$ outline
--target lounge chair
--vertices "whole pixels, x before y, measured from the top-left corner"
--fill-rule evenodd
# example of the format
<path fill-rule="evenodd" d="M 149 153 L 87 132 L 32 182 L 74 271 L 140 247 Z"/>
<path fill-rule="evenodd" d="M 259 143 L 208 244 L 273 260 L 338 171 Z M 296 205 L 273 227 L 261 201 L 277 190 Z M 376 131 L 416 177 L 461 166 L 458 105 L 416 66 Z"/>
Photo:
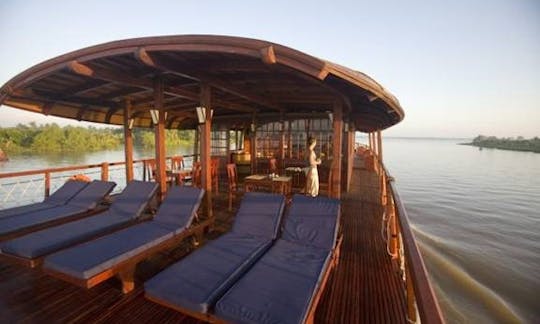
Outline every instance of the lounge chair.
<path fill-rule="evenodd" d="M 93 216 L 65 224 L 38 231 L 0 244 L 0 258 L 31 267 L 35 267 L 42 264 L 44 256 L 68 247 L 111 232 L 131 224 L 136 221 L 146 208 L 158 189 L 157 183 L 137 181 L 131 181 L 122 192 L 115 199 L 108 210 Z"/>
<path fill-rule="evenodd" d="M 118 274 L 122 281 L 124 294 L 130 292 L 134 287 L 133 278 L 136 264 L 157 252 L 175 245 L 188 236 L 193 234 L 197 226 L 191 227 L 204 194 L 204 190 L 198 188 L 181 186 L 176 186 L 169 189 L 168 193 L 154 218 L 150 221 L 137 224 L 96 239 L 53 254 L 45 258 L 43 266 L 44 271 L 56 277 L 86 288 L 90 288 Z"/>
<path fill-rule="evenodd" d="M 277 236 L 285 203 L 284 196 L 274 194 L 250 192 L 245 194 L 237 214 L 231 231 L 208 243 L 204 246 L 166 269 L 145 283 L 145 296 L 155 302 L 204 320 L 208 320 L 208 310 L 227 290 L 271 245 Z"/>
<path fill-rule="evenodd" d="M 215 305 L 215 317 L 227 322 L 242 323 L 312 323 L 316 306 L 332 268 L 337 262 L 339 251 L 338 229 L 340 210 L 339 200 L 323 197 L 312 198 L 298 195 L 293 197 L 291 207 L 286 218 L 282 237 L 259 259 L 256 264 L 233 285 Z"/>
<path fill-rule="evenodd" d="M 45 209 L 51 208 L 65 204 L 89 183 L 86 182 L 69 180 L 70 181 L 65 182 L 61 187 L 48 197 L 46 197 L 42 202 L 6 209 L 0 210 L 0 219 L 6 217 L 13 216 Z"/>
<path fill-rule="evenodd" d="M 10 239 L 24 234 L 55 225 L 79 219 L 93 214 L 92 211 L 96 209 L 98 205 L 113 189 L 117 185 L 113 182 L 101 181 L 93 181 L 87 184 L 64 204 L 55 206 L 48 208 L 6 217 L 0 219 L 0 240 Z M 64 197 L 68 195 L 63 192 L 55 197 L 52 201 L 60 201 L 60 197 Z M 76 189 L 79 185 L 70 184 L 66 189 Z"/>

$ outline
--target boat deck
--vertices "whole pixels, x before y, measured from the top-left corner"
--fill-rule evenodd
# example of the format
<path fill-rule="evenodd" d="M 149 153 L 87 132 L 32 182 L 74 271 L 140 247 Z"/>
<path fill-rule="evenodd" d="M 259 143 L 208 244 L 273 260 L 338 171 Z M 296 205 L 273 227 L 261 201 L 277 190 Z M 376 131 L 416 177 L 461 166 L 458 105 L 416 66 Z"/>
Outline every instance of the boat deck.
<path fill-rule="evenodd" d="M 403 286 L 395 267 L 386 251 L 386 246 L 380 236 L 382 209 L 378 202 L 379 188 L 376 175 L 355 165 L 350 192 L 342 196 L 342 225 L 344 238 L 338 267 L 332 273 L 320 301 L 316 315 L 316 321 L 322 323 L 405 323 L 406 306 Z M 135 291 L 127 295 L 122 295 L 119 282 L 115 280 L 109 280 L 89 290 L 80 288 L 48 276 L 36 270 L 0 263 L 0 317 L 3 322 L 50 323 L 82 322 L 103 323 L 137 322 L 182 323 L 197 323 L 198 321 L 145 299 L 141 283 L 156 274 L 159 270 L 190 252 L 191 244 L 186 244 L 172 251 L 158 255 L 138 266 L 136 275 L 137 281 Z M 225 212 L 227 204 L 225 195 L 218 195 L 215 200 L 216 208 L 216 230 L 209 239 L 226 230 L 232 221 L 234 213 Z"/>

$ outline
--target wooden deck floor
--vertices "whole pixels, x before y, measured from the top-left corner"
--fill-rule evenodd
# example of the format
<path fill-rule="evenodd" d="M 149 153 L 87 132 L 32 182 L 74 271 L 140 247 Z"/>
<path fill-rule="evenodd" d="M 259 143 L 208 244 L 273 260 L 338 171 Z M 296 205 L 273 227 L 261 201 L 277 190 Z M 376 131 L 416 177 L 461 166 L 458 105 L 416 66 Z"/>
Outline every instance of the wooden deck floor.
<path fill-rule="evenodd" d="M 342 212 L 342 219 L 344 238 L 339 264 L 332 274 L 321 299 L 316 315 L 316 321 L 322 323 L 405 323 L 405 301 L 399 278 L 388 255 L 380 235 L 381 208 L 377 201 L 378 186 L 375 176 L 362 169 L 355 168 L 350 192 L 343 197 Z M 0 322 L 51 323 L 88 322 L 97 323 L 159 323 L 197 323 L 193 319 L 146 300 L 144 296 L 141 283 L 154 275 L 164 267 L 190 252 L 192 246 L 187 243 L 177 249 L 157 256 L 139 266 L 136 273 L 137 281 L 136 290 L 128 295 L 123 295 L 117 280 L 110 280 L 89 290 L 82 289 L 45 275 L 38 271 L 0 263 Z M 216 233 L 211 236 L 218 235 L 229 227 L 234 213 L 223 212 L 226 208 L 225 197 L 218 197 L 215 202 L 218 206 Z"/>

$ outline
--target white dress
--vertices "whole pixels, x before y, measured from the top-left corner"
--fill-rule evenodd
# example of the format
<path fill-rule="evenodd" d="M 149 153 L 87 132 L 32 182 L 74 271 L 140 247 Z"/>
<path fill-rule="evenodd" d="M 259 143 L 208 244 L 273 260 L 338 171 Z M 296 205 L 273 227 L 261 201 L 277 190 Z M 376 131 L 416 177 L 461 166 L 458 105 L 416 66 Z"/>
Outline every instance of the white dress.
<path fill-rule="evenodd" d="M 307 167 L 306 178 L 306 195 L 309 195 L 313 197 L 317 196 L 319 192 L 319 180 L 317 167 L 316 156 L 314 151 L 310 151 L 309 160 L 309 166 Z"/>

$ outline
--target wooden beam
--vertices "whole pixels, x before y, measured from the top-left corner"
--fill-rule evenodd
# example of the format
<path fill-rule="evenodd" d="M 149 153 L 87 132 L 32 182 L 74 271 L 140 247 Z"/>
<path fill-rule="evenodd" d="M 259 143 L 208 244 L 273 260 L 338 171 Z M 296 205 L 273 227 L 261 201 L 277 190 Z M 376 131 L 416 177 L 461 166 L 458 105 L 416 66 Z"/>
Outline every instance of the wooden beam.
<path fill-rule="evenodd" d="M 49 115 L 49 114 L 53 107 L 55 103 L 54 101 L 52 102 L 48 102 L 43 105 L 42 109 L 42 113 L 45 115 Z"/>
<path fill-rule="evenodd" d="M 333 112 L 333 151 L 332 174 L 332 192 L 331 196 L 335 198 L 340 199 L 341 195 L 341 183 L 342 149 L 343 109 L 343 105 L 340 100 L 336 99 L 334 103 Z"/>
<path fill-rule="evenodd" d="M 207 215 L 209 218 L 213 217 L 212 202 L 212 194 L 211 163 L 211 127 L 212 117 L 210 112 L 212 108 L 211 103 L 211 86 L 205 83 L 201 83 L 200 100 L 200 106 L 206 109 L 206 118 L 204 124 L 200 125 L 201 133 L 201 140 L 200 144 L 201 160 L 202 186 L 206 193 L 206 201 Z"/>
<path fill-rule="evenodd" d="M 121 84 L 125 86 L 139 87 L 143 89 L 152 90 L 154 86 L 152 81 L 143 78 L 139 78 L 127 74 L 100 68 L 93 68 L 73 60 L 67 66 L 69 70 L 73 73 L 90 78 L 99 79 Z M 199 102 L 199 94 L 185 89 L 178 86 L 168 86 L 164 88 L 164 93 L 168 95 L 191 100 L 195 102 Z M 248 106 L 231 103 L 215 99 L 214 104 L 222 108 L 247 112 L 252 112 L 257 110 Z"/>
<path fill-rule="evenodd" d="M 109 82 L 107 82 L 100 80 L 93 80 L 93 79 L 88 81 L 83 84 L 72 87 L 64 90 L 63 92 L 70 95 L 71 96 L 77 96 L 104 86 L 109 85 Z"/>
<path fill-rule="evenodd" d="M 121 109 L 119 108 L 112 108 L 108 110 L 106 115 L 105 122 L 109 124 L 113 115 Z"/>
<path fill-rule="evenodd" d="M 178 75 L 182 77 L 199 81 L 210 85 L 210 86 L 232 94 L 243 99 L 253 102 L 262 106 L 280 111 L 284 110 L 276 104 L 270 101 L 266 98 L 261 97 L 246 90 L 233 85 L 229 82 L 196 70 L 186 67 L 180 66 L 176 63 L 164 59 L 160 59 L 149 53 L 143 48 L 139 48 L 135 53 L 135 57 L 142 63 L 158 70 L 167 72 Z"/>
<path fill-rule="evenodd" d="M 126 184 L 133 179 L 133 146 L 132 129 L 129 127 L 131 115 L 131 101 L 126 99 L 123 117 L 124 131 L 125 160 Z"/>
<path fill-rule="evenodd" d="M 81 107 L 80 107 L 77 113 L 76 119 L 79 121 L 81 121 L 84 114 L 88 108 L 88 106 L 83 106 Z"/>
<path fill-rule="evenodd" d="M 155 150 L 157 174 L 156 174 L 160 189 L 160 200 L 162 201 L 166 194 L 167 189 L 166 178 L 166 168 L 165 129 L 165 113 L 163 106 L 164 84 L 162 78 L 156 78 L 154 81 L 154 94 L 155 100 L 153 108 L 159 111 L 158 122 L 155 126 Z"/>
<path fill-rule="evenodd" d="M 271 44 L 270 46 L 260 49 L 261 59 L 265 64 L 270 64 L 268 65 L 275 64 L 277 61 L 276 56 L 274 50 L 274 48 Z"/>
<path fill-rule="evenodd" d="M 93 106 L 102 108 L 105 107 L 117 107 L 119 106 L 117 102 L 105 100 L 98 99 L 77 97 L 60 95 L 60 94 L 47 91 L 39 90 L 26 90 L 18 95 L 22 96 L 20 97 L 26 98 L 53 103 L 67 103 L 72 104 Z"/>

